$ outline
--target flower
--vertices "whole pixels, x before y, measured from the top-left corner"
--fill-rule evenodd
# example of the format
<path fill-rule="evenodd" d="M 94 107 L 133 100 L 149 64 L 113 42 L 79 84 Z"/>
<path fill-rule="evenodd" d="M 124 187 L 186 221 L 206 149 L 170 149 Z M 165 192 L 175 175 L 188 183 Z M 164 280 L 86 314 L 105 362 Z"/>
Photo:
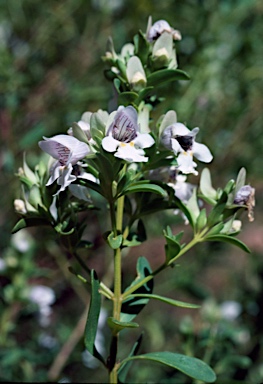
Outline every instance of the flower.
<path fill-rule="evenodd" d="M 253 188 L 249 185 L 243 185 L 237 192 L 234 199 L 234 204 L 241 205 L 246 205 L 248 209 L 248 215 L 249 221 L 253 221 L 254 219 L 254 215 L 253 211 L 255 204 L 255 188 Z"/>
<path fill-rule="evenodd" d="M 169 149 L 173 150 L 174 154 L 178 156 L 177 159 L 177 169 L 184 174 L 192 173 L 196 175 L 199 173 L 195 169 L 197 165 L 193 160 L 194 155 L 198 160 L 203 162 L 208 163 L 212 161 L 213 157 L 209 149 L 203 144 L 198 143 L 194 140 L 196 136 L 199 131 L 199 128 L 194 128 L 191 132 L 183 123 L 176 123 L 169 126 L 163 130 L 161 137 L 161 141 L 163 145 Z"/>
<path fill-rule="evenodd" d="M 85 143 L 80 141 L 74 137 L 67 135 L 57 135 L 52 138 L 44 138 L 45 141 L 40 141 L 39 144 L 40 148 L 47 153 L 57 160 L 53 165 L 51 169 L 51 175 L 46 185 L 48 186 L 52 184 L 57 179 L 57 184 L 61 186 L 55 195 L 59 194 L 60 192 L 65 190 L 68 185 L 76 180 L 77 176 L 72 174 L 73 166 L 77 164 L 79 160 L 83 159 L 90 151 L 89 146 Z"/>
<path fill-rule="evenodd" d="M 171 27 L 167 21 L 163 20 L 159 20 L 152 25 L 152 21 L 150 17 L 149 19 L 148 26 L 146 34 L 147 40 L 150 42 L 157 40 L 159 36 L 166 32 L 170 33 L 173 37 L 174 40 L 181 40 L 181 35 L 180 31 L 176 30 Z"/>
<path fill-rule="evenodd" d="M 138 92 L 146 86 L 147 81 L 144 69 L 140 60 L 137 56 L 133 56 L 128 60 L 127 65 L 127 69 L 126 73 L 128 81 L 132 88 L 134 90 Z"/>
<path fill-rule="evenodd" d="M 150 134 L 141 134 L 139 131 L 139 127 L 137 122 L 138 118 L 136 110 L 131 106 L 126 107 L 120 106 L 117 111 L 112 122 L 109 127 L 106 137 L 103 138 L 102 143 L 102 147 L 109 152 L 115 152 L 114 156 L 125 160 L 129 162 L 147 162 L 148 158 L 144 156 L 145 154 L 143 148 L 148 148 L 154 144 L 154 140 Z"/>

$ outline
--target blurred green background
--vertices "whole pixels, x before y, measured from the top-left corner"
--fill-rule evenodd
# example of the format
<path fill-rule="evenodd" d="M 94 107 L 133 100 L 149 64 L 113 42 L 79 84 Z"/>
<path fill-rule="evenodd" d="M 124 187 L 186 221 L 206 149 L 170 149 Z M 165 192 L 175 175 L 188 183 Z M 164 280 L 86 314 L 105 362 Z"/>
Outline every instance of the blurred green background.
<path fill-rule="evenodd" d="M 105 53 L 107 37 L 112 36 L 117 52 L 139 30 L 146 31 L 148 16 L 152 15 L 153 20 L 166 19 L 172 27 L 181 31 L 183 38 L 177 45 L 178 67 L 191 75 L 190 82 L 177 82 L 163 89 L 166 100 L 155 109 L 153 116 L 157 118 L 169 109 L 177 110 L 178 120 L 192 128 L 200 126 L 199 140 L 208 145 L 214 155 L 214 160 L 210 167 L 215 187 L 222 186 L 245 165 L 249 183 L 256 188 L 256 201 L 255 220 L 251 225 L 246 218 L 240 238 L 248 244 L 253 253 L 246 255 L 230 247 L 216 244 L 205 245 L 183 259 L 179 271 L 169 271 L 168 276 L 159 276 L 156 286 L 157 292 L 204 304 L 202 311 L 171 310 L 164 305 L 151 303 L 140 316 L 145 328 L 145 344 L 152 350 L 167 350 L 192 354 L 205 359 L 218 371 L 219 382 L 263 382 L 263 261 L 262 172 L 263 124 L 263 43 L 263 4 L 261 0 L 168 0 L 164 2 L 152 0 L 64 0 L 39 2 L 34 0 L 0 0 L 0 112 L 1 144 L 0 282 L 0 377 L 1 381 L 19 381 L 102 382 L 107 380 L 101 367 L 93 368 L 84 351 L 79 320 L 89 299 L 88 290 L 67 269 L 72 262 L 59 246 L 50 229 L 33 229 L 11 237 L 11 230 L 17 220 L 12 201 L 20 196 L 20 187 L 15 174 L 22 163 L 23 152 L 27 152 L 27 161 L 32 166 L 37 164 L 40 153 L 37 143 L 42 137 L 64 132 L 87 110 L 107 109 L 112 93 L 111 85 L 103 76 L 104 65 L 100 57 Z M 163 241 L 160 237 L 165 224 L 176 225 L 173 230 L 178 231 L 186 227 L 171 212 L 161 217 L 149 218 L 149 242 L 125 257 L 125 271 L 128 283 L 134 274 L 135 258 L 141 254 L 150 258 L 153 268 L 163 256 Z M 130 382 L 136 382 L 192 383 L 187 379 L 164 368 L 138 365 L 130 375 Z M 90 240 L 95 243 L 96 249 L 85 256 L 89 265 L 102 276 L 107 265 L 103 254 L 104 248 L 99 224 L 104 218 L 90 218 Z M 53 289 L 55 296 L 47 326 L 40 323 L 38 306 L 28 299 L 31 287 L 40 284 Z M 222 303 L 231 300 L 239 303 L 241 310 L 236 320 L 226 320 L 216 315 Z M 132 342 L 133 335 L 127 335 L 127 340 Z M 160 229 L 160 219 L 164 223 Z"/>

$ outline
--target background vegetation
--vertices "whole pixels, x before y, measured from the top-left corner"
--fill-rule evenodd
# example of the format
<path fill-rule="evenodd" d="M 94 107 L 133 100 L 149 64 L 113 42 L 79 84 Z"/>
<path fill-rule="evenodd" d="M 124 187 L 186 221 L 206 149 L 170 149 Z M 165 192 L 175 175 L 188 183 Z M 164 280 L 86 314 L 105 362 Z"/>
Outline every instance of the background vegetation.
<path fill-rule="evenodd" d="M 165 304 L 152 304 L 141 314 L 145 327 L 145 346 L 152 351 L 160 349 L 188 353 L 207 360 L 217 371 L 220 382 L 241 382 L 254 383 L 263 381 L 263 273 L 262 206 L 263 90 L 262 44 L 263 26 L 262 22 L 263 6 L 261 0 L 168 0 L 164 2 L 149 0 L 140 1 L 134 0 L 48 0 L 41 2 L 30 0 L 0 0 L 0 124 L 1 130 L 0 231 L 0 380 L 5 381 L 18 381 L 103 382 L 105 378 L 103 373 L 85 353 L 81 333 L 83 326 L 83 309 L 87 307 L 89 300 L 88 290 L 67 268 L 74 263 L 64 252 L 49 229 L 34 229 L 11 236 L 11 230 L 17 218 L 13 210 L 13 200 L 20 196 L 20 187 L 15 175 L 21 165 L 24 151 L 31 166 L 37 164 L 40 154 L 37 142 L 43 137 L 65 132 L 87 110 L 107 109 L 112 90 L 103 75 L 104 66 L 101 57 L 105 52 L 107 37 L 112 35 L 117 52 L 139 29 L 146 31 L 148 15 L 152 15 L 153 20 L 166 19 L 171 26 L 181 31 L 183 38 L 178 47 L 179 67 L 191 75 L 190 82 L 176 82 L 173 87 L 163 90 L 168 97 L 154 112 L 155 118 L 169 109 L 176 109 L 179 120 L 191 127 L 200 126 L 200 140 L 209 146 L 215 156 L 210 168 L 215 186 L 222 186 L 230 178 L 234 178 L 242 165 L 246 167 L 250 184 L 256 188 L 257 203 L 254 222 L 245 224 L 240 238 L 250 246 L 252 253 L 247 255 L 228 246 L 213 244 L 201 247 L 185 257 L 178 272 L 170 271 L 173 284 L 167 283 L 169 276 L 160 276 L 156 289 L 173 297 L 203 304 L 202 311 L 166 308 Z M 154 268 L 163 256 L 162 231 L 166 224 L 174 225 L 175 232 L 185 228 L 182 220 L 170 212 L 161 217 L 149 217 L 148 244 L 135 249 L 126 257 L 125 274 L 133 277 L 136 258 L 143 253 L 150 258 Z M 95 216 L 90 218 L 88 239 L 94 243 L 94 248 L 85 255 L 88 265 L 96 269 L 101 277 L 107 267 L 100 225 L 104 218 Z M 138 382 L 188 383 L 187 379 L 158 367 L 137 365 L 129 377 L 131 382 L 137 378 Z M 39 323 L 39 307 L 29 299 L 31 287 L 44 284 L 54 290 L 55 298 L 47 325 Z M 240 314 L 234 320 L 224 319 L 219 305 L 232 299 L 240 304 Z"/>

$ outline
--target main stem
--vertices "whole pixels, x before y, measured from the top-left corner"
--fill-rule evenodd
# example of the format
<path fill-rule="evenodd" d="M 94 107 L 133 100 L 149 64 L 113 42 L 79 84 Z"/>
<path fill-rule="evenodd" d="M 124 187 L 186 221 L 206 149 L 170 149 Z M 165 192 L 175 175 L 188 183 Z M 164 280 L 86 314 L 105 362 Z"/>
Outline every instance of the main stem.
<path fill-rule="evenodd" d="M 118 321 L 120 320 L 121 307 L 122 303 L 122 292 L 121 287 L 122 283 L 121 278 L 121 248 L 115 249 L 114 260 L 114 287 L 113 310 L 113 318 Z M 118 338 L 118 334 L 113 335 L 111 344 L 110 353 L 110 364 L 109 368 L 110 372 L 109 377 L 109 382 L 116 384 L 118 381 L 117 373 L 118 365 L 116 361 L 117 357 Z M 115 237 L 119 233 L 117 232 L 122 232 L 123 220 L 124 195 L 117 200 L 117 206 L 116 219 L 112 222 L 117 224 L 114 229 L 113 227 Z"/>

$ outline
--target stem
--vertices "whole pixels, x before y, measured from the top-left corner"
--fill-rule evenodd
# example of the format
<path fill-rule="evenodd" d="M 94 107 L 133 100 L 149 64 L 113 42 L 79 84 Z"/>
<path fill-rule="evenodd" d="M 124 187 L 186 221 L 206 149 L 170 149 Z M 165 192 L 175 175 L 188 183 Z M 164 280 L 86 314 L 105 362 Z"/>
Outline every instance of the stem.
<path fill-rule="evenodd" d="M 199 242 L 203 242 L 203 236 L 205 232 L 205 230 L 195 236 L 187 245 L 185 245 L 177 255 L 167 263 L 166 262 L 163 264 L 149 275 L 140 281 L 136 284 L 135 284 L 124 292 L 122 297 L 123 301 L 131 294 L 137 290 L 139 288 L 149 281 L 154 278 L 154 276 L 161 272 L 163 270 L 172 265 L 174 262 L 176 260 L 184 254 L 195 245 Z"/>
<path fill-rule="evenodd" d="M 114 258 L 114 285 L 113 308 L 113 318 L 119 321 L 120 319 L 122 300 L 122 291 L 121 260 L 121 248 L 115 249 Z M 113 335 L 111 345 L 110 351 L 110 355 L 108 359 L 109 377 L 109 383 L 116 384 L 118 381 L 118 373 L 117 375 L 118 367 L 117 358 L 118 342 L 119 334 Z M 122 232 L 123 222 L 124 196 L 121 196 L 117 201 L 117 205 L 116 218 L 115 216 L 115 212 L 113 204 L 111 204 L 111 216 L 114 235 L 117 236 L 118 232 Z"/>

